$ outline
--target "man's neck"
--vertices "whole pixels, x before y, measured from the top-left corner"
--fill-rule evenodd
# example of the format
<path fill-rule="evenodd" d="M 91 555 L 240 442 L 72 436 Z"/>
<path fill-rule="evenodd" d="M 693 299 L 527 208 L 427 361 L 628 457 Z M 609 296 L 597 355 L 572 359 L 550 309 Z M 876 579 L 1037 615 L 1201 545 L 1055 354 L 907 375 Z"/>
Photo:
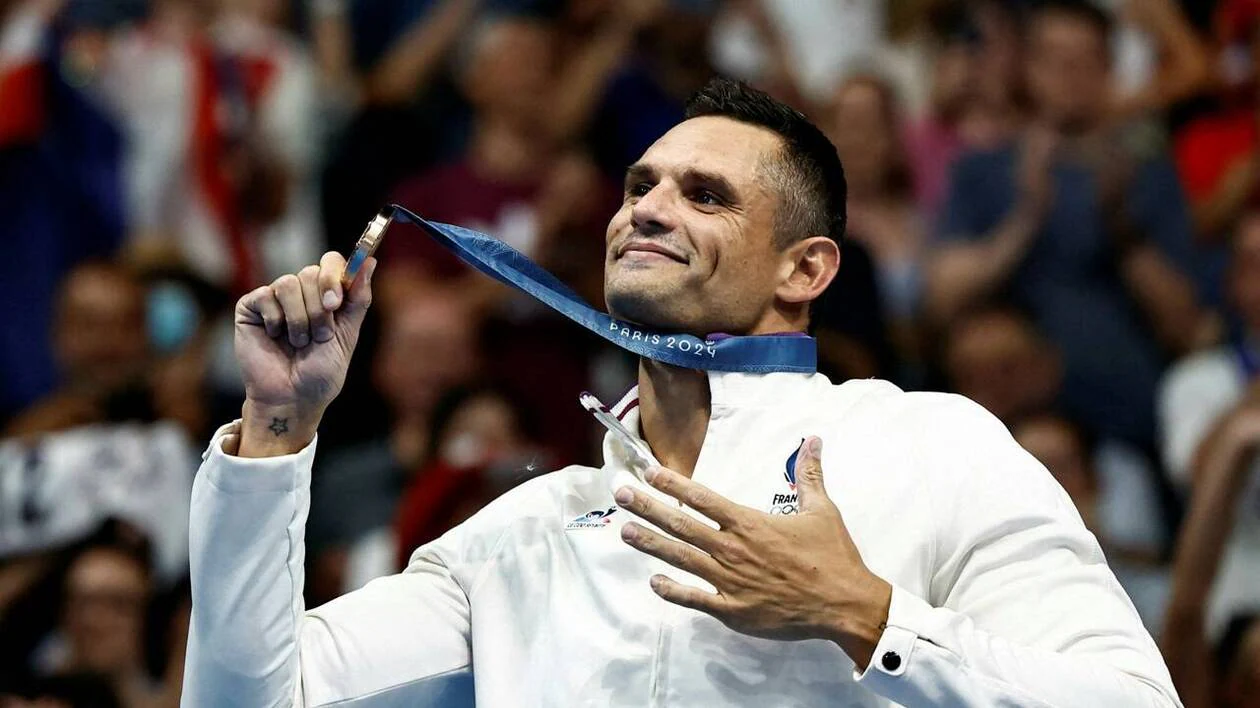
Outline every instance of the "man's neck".
<path fill-rule="evenodd" d="M 687 476 L 693 473 L 707 429 L 710 412 L 710 392 L 708 379 L 705 372 L 680 368 L 641 358 L 639 368 L 639 410 L 642 435 L 662 465 Z"/>

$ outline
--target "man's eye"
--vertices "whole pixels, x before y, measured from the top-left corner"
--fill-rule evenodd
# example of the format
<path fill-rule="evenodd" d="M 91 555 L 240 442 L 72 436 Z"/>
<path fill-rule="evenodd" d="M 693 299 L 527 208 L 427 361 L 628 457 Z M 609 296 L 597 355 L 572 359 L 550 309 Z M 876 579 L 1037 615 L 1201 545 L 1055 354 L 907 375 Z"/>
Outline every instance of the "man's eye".
<path fill-rule="evenodd" d="M 702 205 L 720 205 L 724 203 L 722 199 L 714 193 L 708 190 L 699 190 L 692 197 L 695 202 Z"/>
<path fill-rule="evenodd" d="M 633 185 L 627 190 L 627 195 L 634 197 L 642 197 L 649 193 L 653 185 L 645 182 L 641 182 Z"/>

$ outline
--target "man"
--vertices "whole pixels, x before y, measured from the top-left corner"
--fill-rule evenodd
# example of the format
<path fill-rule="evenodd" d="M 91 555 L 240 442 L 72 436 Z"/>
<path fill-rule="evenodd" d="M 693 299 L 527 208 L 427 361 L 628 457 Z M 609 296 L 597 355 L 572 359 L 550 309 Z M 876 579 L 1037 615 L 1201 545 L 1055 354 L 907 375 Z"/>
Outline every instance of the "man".
<path fill-rule="evenodd" d="M 935 318 L 946 321 L 994 294 L 1008 294 L 1062 352 L 1064 364 L 1063 402 L 1067 412 L 1096 434 L 1151 448 L 1154 440 L 1153 399 L 1166 356 L 1191 350 L 1208 334 L 1192 281 L 1182 270 L 1195 264 L 1189 217 L 1175 172 L 1167 159 L 1141 159 L 1127 154 L 1107 122 L 1110 96 L 1109 19 L 1090 3 L 1054 0 L 1041 4 L 1029 20 L 1026 69 L 1033 120 L 1020 140 L 996 150 L 972 152 L 957 161 L 937 232 L 947 241 L 927 266 L 926 305 Z"/>
<path fill-rule="evenodd" d="M 145 315 L 145 293 L 143 285 L 129 269 L 113 263 L 93 261 L 81 264 L 72 269 L 59 286 L 52 325 L 53 352 L 62 380 L 57 389 L 18 415 L 5 432 L 9 435 L 32 436 L 99 422 L 109 417 L 111 404 L 123 400 L 139 387 L 151 358 Z"/>
<path fill-rule="evenodd" d="M 606 705 L 907 705 L 1179 705 L 1156 649 L 1061 487 L 982 409 L 956 396 L 904 393 L 884 381 L 854 381 L 838 386 L 815 374 L 699 372 L 641 359 L 638 387 L 611 411 L 622 418 L 605 442 L 603 468 L 574 466 L 524 483 L 412 557 L 409 568 L 304 615 L 301 597 L 303 522 L 316 427 L 341 384 L 371 292 L 371 266 L 346 293 L 337 284 L 345 261 L 332 252 L 320 264 L 251 292 L 237 306 L 238 353 L 249 393 L 241 419 L 216 434 L 197 482 L 191 523 L 194 616 L 184 697 L 188 705 L 458 705 L 473 691 L 478 706 Z M 789 350 L 809 324 L 809 307 L 836 275 L 846 189 L 835 149 L 802 115 L 747 87 L 717 79 L 691 100 L 686 119 L 657 141 L 627 173 L 624 203 L 607 227 L 606 300 L 615 317 L 668 332 L 732 334 Z"/>
<path fill-rule="evenodd" d="M 1172 368 L 1161 390 L 1159 403 L 1164 453 L 1174 480 L 1189 497 L 1189 509 L 1180 534 L 1164 643 L 1171 668 L 1189 703 L 1197 704 L 1218 687 L 1211 682 L 1209 644 L 1218 642 L 1232 618 L 1260 611 L 1260 508 L 1260 213 L 1252 212 L 1240 222 L 1231 246 L 1231 260 L 1226 283 L 1231 304 L 1241 323 L 1241 334 L 1230 344 L 1189 357 Z M 1229 667 L 1217 667 L 1216 673 L 1225 676 Z"/>

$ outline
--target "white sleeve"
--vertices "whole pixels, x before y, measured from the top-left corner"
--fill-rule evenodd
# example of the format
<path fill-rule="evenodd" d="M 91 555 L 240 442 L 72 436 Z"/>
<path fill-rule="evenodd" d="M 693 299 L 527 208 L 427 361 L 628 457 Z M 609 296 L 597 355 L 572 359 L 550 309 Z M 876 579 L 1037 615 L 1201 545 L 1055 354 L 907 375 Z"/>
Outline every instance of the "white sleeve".
<path fill-rule="evenodd" d="M 416 554 L 406 572 L 374 581 L 361 589 L 308 612 L 303 612 L 304 528 L 309 506 L 309 483 L 316 442 L 294 455 L 261 459 L 238 458 L 222 452 L 223 439 L 236 431 L 235 423 L 216 432 L 194 484 L 190 530 L 190 552 L 193 606 L 182 702 L 183 706 L 320 706 L 347 703 L 370 694 L 380 705 L 441 706 L 471 703 L 469 602 L 444 561 L 441 544 L 431 544 Z"/>
<path fill-rule="evenodd" d="M 923 451 L 924 476 L 935 501 L 931 602 L 895 587 L 886 628 L 865 671 L 857 678 L 866 688 L 910 708 L 942 705 L 1047 707 L 1072 706 L 1181 706 L 1157 648 L 1107 564 L 1095 537 L 1087 531 L 1067 496 L 1041 464 L 1021 449 L 997 420 L 970 402 L 936 410 L 926 436 L 931 442 Z"/>

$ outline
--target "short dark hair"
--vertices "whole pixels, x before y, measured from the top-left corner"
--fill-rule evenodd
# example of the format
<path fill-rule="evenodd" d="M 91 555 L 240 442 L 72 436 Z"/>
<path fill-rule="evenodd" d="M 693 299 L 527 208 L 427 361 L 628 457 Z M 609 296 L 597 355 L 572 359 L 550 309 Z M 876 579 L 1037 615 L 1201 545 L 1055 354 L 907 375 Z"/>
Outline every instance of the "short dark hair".
<path fill-rule="evenodd" d="M 711 80 L 688 100 L 685 109 L 685 119 L 709 116 L 723 117 L 771 130 L 782 138 L 784 145 L 778 159 L 764 166 L 780 191 L 780 203 L 776 216 L 776 243 L 782 248 L 811 235 L 824 235 L 841 244 L 845 232 L 847 187 L 841 161 L 835 148 L 828 138 L 799 111 L 739 81 L 719 77 Z"/>
<path fill-rule="evenodd" d="M 1049 15 L 1065 16 L 1088 25 L 1098 33 L 1104 52 L 1110 53 L 1110 43 L 1113 31 L 1113 21 L 1107 12 L 1087 0 L 1042 0 L 1033 6 L 1030 19 L 1030 26 L 1042 17 Z"/>

